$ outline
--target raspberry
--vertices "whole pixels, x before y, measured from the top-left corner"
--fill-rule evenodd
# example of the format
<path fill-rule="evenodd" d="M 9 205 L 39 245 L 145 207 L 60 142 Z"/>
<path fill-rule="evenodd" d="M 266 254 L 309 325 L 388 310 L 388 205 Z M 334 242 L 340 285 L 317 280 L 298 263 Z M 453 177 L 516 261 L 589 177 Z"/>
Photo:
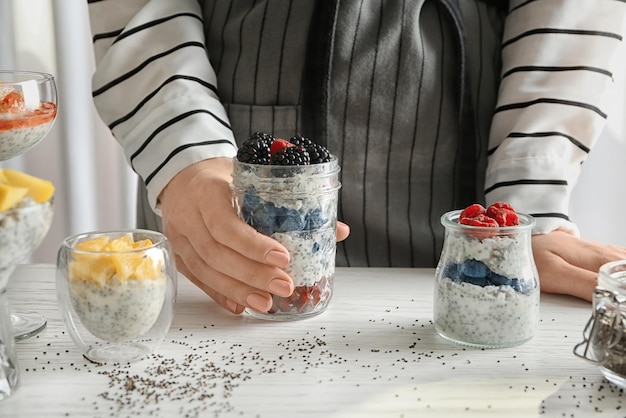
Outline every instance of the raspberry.
<path fill-rule="evenodd" d="M 519 219 L 515 211 L 511 205 L 507 203 L 503 202 L 496 202 L 488 207 L 486 211 L 486 215 L 496 220 L 499 226 L 513 226 L 519 224 Z"/>
<path fill-rule="evenodd" d="M 499 226 L 498 222 L 494 219 L 484 214 L 480 214 L 473 217 L 468 217 L 460 218 L 460 223 L 466 225 L 484 227 L 497 227 Z"/>
<path fill-rule="evenodd" d="M 460 218 L 467 218 L 467 217 L 471 218 L 481 214 L 485 214 L 485 208 L 481 205 L 476 203 L 469 206 L 462 211 L 460 215 Z"/>
<path fill-rule="evenodd" d="M 286 140 L 281 138 L 276 138 L 272 143 L 270 149 L 270 154 L 273 155 L 279 150 L 285 148 L 290 147 L 294 147 L 295 145 Z"/>
<path fill-rule="evenodd" d="M 509 203 L 503 202 L 495 202 L 488 207 L 490 208 L 503 209 L 507 209 L 511 211 L 515 212 L 515 210 Z"/>

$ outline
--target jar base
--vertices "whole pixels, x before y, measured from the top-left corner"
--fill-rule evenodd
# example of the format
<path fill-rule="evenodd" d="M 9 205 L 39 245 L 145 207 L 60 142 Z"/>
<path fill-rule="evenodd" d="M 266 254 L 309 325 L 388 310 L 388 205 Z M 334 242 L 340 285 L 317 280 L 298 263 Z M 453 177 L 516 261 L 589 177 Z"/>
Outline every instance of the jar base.
<path fill-rule="evenodd" d="M 11 321 L 14 337 L 16 341 L 27 339 L 38 334 L 46 328 L 47 322 L 46 318 L 42 315 L 33 311 L 11 311 Z"/>
<path fill-rule="evenodd" d="M 621 388 L 626 389 L 626 377 L 623 376 L 616 373 L 611 370 L 607 369 L 606 367 L 600 366 L 599 369 L 603 376 L 610 382 L 620 387 Z"/>
<path fill-rule="evenodd" d="M 134 343 L 121 343 L 90 346 L 84 355 L 90 360 L 97 363 L 129 363 L 138 361 L 144 358 L 153 352 L 152 347 L 146 344 L 132 342 Z"/>
<path fill-rule="evenodd" d="M 456 344 L 474 348 L 493 349 L 513 347 L 521 345 L 531 340 L 534 337 L 532 336 L 521 340 L 498 343 L 470 342 L 458 339 L 448 335 L 436 326 L 435 325 L 435 329 L 439 336 L 448 341 L 452 342 Z"/>
<path fill-rule="evenodd" d="M 317 310 L 304 313 L 295 313 L 291 312 L 287 313 L 279 313 L 281 312 L 273 313 L 264 313 L 252 310 L 253 309 L 246 309 L 245 313 L 251 317 L 259 319 L 278 322 L 282 322 L 302 320 L 314 317 L 319 315 L 323 313 L 326 309 L 325 308 Z"/>

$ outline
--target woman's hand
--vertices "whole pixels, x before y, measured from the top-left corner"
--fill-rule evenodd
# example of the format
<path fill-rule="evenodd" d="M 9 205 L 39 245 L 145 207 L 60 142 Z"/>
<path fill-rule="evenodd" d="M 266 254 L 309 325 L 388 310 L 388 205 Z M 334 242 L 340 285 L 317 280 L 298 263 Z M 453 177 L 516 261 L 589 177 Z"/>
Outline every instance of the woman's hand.
<path fill-rule="evenodd" d="M 614 260 L 626 259 L 626 248 L 602 244 L 580 238 L 564 231 L 556 231 L 546 234 L 533 235 L 532 240 L 533 253 L 539 274 L 541 290 L 545 292 L 572 295 L 585 300 L 591 301 L 593 292 L 597 283 L 598 271 L 601 265 Z"/>
<path fill-rule="evenodd" d="M 283 269 L 289 262 L 289 253 L 280 243 L 259 233 L 242 221 L 235 211 L 230 187 L 232 164 L 231 158 L 215 158 L 196 163 L 188 167 L 175 176 L 161 193 L 160 200 L 164 233 L 171 242 L 179 271 L 221 305 L 233 313 L 240 313 L 247 307 L 263 312 L 269 311 L 272 304 L 271 294 L 288 297 L 293 291 L 293 281 Z"/>

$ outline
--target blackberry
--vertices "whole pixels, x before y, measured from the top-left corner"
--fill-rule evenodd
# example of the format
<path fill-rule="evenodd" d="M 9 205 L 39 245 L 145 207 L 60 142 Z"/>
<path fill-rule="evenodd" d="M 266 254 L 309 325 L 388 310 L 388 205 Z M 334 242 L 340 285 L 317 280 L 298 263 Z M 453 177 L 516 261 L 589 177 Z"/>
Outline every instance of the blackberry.
<path fill-rule="evenodd" d="M 253 139 L 253 138 L 261 140 L 267 142 L 270 146 L 273 141 L 274 141 L 275 137 L 270 134 L 262 132 L 254 132 L 250 137 L 249 139 Z"/>
<path fill-rule="evenodd" d="M 274 139 L 271 135 L 263 133 L 254 133 L 242 144 L 237 153 L 237 159 L 241 162 L 255 164 L 267 165 L 270 164 L 270 146 Z"/>
<path fill-rule="evenodd" d="M 306 148 L 308 152 L 310 157 L 310 164 L 318 164 L 328 162 L 331 160 L 331 156 L 328 150 L 324 146 L 317 144 L 312 143 L 311 145 Z"/>
<path fill-rule="evenodd" d="M 308 151 L 303 147 L 299 145 L 298 146 L 288 147 L 282 148 L 278 150 L 271 155 L 270 164 L 275 165 L 287 165 L 291 166 L 302 165 L 310 165 L 310 157 Z"/>
<path fill-rule="evenodd" d="M 313 144 L 313 142 L 308 138 L 301 135 L 296 135 L 292 137 L 291 137 L 289 141 L 291 143 L 295 145 L 301 145 L 306 148 L 307 148 Z"/>
<path fill-rule="evenodd" d="M 290 143 L 303 146 L 308 152 L 310 156 L 310 164 L 317 164 L 331 161 L 330 160 L 330 153 L 326 148 L 321 145 L 315 143 L 308 138 L 301 135 L 296 135 L 291 137 L 289 141 Z"/>

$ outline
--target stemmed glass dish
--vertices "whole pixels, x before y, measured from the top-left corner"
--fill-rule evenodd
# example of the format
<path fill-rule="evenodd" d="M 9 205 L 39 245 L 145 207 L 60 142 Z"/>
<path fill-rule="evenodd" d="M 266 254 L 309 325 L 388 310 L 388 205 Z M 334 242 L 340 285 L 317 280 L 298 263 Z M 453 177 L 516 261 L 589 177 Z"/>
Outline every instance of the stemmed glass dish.
<path fill-rule="evenodd" d="M 36 202 L 30 198 L 26 198 L 10 209 L 0 212 L 0 291 L 6 289 L 10 277 L 18 263 L 27 258 L 38 247 L 50 228 L 53 216 L 53 197 L 41 203 Z M 23 312 L 11 310 L 11 322 L 15 339 L 19 340 L 27 338 L 41 331 L 46 325 L 46 319 L 36 312 L 30 311 Z"/>
<path fill-rule="evenodd" d="M 8 160 L 25 152 L 40 142 L 49 133 L 57 114 L 57 93 L 55 80 L 52 75 L 40 72 L 9 70 L 0 70 L 0 161 Z M 52 200 L 34 205 L 22 204 L 15 209 L 0 212 L 0 281 L 0 289 L 5 288 L 9 277 L 16 265 L 30 255 L 42 241 L 49 228 L 52 217 Z M 42 330 L 46 324 L 45 317 L 35 312 L 22 312 L 11 309 L 11 321 L 16 339 L 28 338 Z"/>
<path fill-rule="evenodd" d="M 24 71 L 12 71 L 0 70 L 0 161 L 9 159 L 19 155 L 39 143 L 48 133 L 56 117 L 57 111 L 57 98 L 56 85 L 52 75 L 44 73 Z"/>

